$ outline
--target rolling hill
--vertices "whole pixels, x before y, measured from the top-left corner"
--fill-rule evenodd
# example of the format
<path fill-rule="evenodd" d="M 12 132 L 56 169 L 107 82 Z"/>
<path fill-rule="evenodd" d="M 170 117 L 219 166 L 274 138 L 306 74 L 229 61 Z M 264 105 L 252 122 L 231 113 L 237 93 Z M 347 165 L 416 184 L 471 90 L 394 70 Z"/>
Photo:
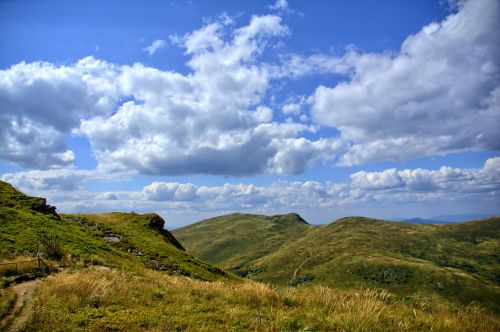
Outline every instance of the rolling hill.
<path fill-rule="evenodd" d="M 182 242 L 187 251 L 209 262 L 255 280 L 280 285 L 322 285 L 345 289 L 360 288 L 374 288 L 387 289 L 399 295 L 422 293 L 436 294 L 463 304 L 478 302 L 494 310 L 498 310 L 500 295 L 500 218 L 496 217 L 478 221 L 441 225 L 426 225 L 401 222 L 397 223 L 360 217 L 344 218 L 326 225 L 314 227 L 304 223 L 299 228 L 291 224 L 285 227 L 288 237 L 283 235 L 286 231 L 277 228 L 269 221 L 276 217 L 249 215 L 231 215 L 211 219 L 173 231 L 174 235 Z M 262 229 L 266 230 L 265 236 L 255 234 Z M 235 246 L 236 238 L 241 238 L 241 243 Z M 239 229 L 239 234 L 234 233 L 234 229 Z"/>
<path fill-rule="evenodd" d="M 24 275 L 23 268 L 13 271 L 0 269 L 0 331 L 15 326 L 24 331 L 213 331 L 217 330 L 232 331 L 398 331 L 402 330 L 499 331 L 500 319 L 496 310 L 484 310 L 484 306 L 490 308 L 497 289 L 494 279 L 498 274 L 497 248 L 498 224 L 496 220 L 462 224 L 454 228 L 435 229 L 443 239 L 433 244 L 442 246 L 442 256 L 430 257 L 425 236 L 436 237 L 431 231 L 435 226 L 392 223 L 358 218 L 345 219 L 327 226 L 313 227 L 296 214 L 269 216 L 234 214 L 199 223 L 182 230 L 183 241 L 164 229 L 164 220 L 156 214 L 115 213 L 82 215 L 57 214 L 55 207 L 47 205 L 44 199 L 25 195 L 6 183 L 0 181 L 0 262 L 26 260 L 38 251 L 53 270 L 40 280 L 24 306 L 24 322 L 12 313 L 17 296 L 13 284 L 39 275 Z M 416 292 L 411 287 L 420 287 L 412 274 L 403 274 L 400 266 L 409 266 L 410 271 L 420 260 L 426 269 L 443 264 L 447 260 L 458 266 L 448 268 L 455 277 L 467 270 L 473 280 L 468 284 L 459 279 L 454 283 L 466 290 L 467 300 L 478 294 L 483 294 L 486 300 L 463 307 L 450 293 L 446 279 L 438 279 L 443 292 Z M 206 247 L 211 250 L 204 258 L 216 257 L 222 266 L 233 266 L 236 273 L 256 280 L 273 281 L 275 285 L 261 283 L 234 275 L 199 259 L 189 253 L 190 244 L 197 241 L 200 252 Z M 359 267 L 360 261 L 365 270 L 345 270 L 347 266 Z M 420 239 L 402 247 L 413 236 Z M 382 261 L 385 265 L 381 273 L 376 269 Z M 379 279 L 372 280 L 362 277 L 374 275 Z M 397 239 L 403 232 L 408 233 L 406 238 Z M 307 287 L 280 287 L 289 284 Z"/>
<path fill-rule="evenodd" d="M 177 229 L 174 232 L 181 243 L 188 243 L 190 251 L 202 260 L 233 268 L 250 264 L 257 259 L 276 251 L 285 243 L 300 238 L 302 234 L 312 227 L 297 214 L 292 213 L 284 215 L 268 216 L 237 213 L 214 218 Z"/>
<path fill-rule="evenodd" d="M 165 220 L 155 214 L 116 213 L 85 215 L 57 215 L 54 207 L 47 205 L 45 199 L 27 196 L 13 188 L 10 184 L 0 181 L 0 259 L 4 260 L 35 255 L 39 249 L 44 252 L 44 257 L 49 260 L 57 261 L 57 265 L 70 266 L 78 266 L 99 265 L 132 269 L 136 267 L 144 267 L 176 274 L 188 275 L 207 280 L 215 280 L 228 277 L 222 270 L 201 261 L 188 254 L 171 233 L 163 229 Z"/>

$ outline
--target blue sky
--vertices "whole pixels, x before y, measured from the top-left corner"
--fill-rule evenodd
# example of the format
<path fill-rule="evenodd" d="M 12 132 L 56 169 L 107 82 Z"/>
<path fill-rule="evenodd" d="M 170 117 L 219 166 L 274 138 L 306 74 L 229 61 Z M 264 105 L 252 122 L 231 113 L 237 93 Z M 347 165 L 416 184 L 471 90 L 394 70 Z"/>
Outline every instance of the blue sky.
<path fill-rule="evenodd" d="M 383 218 L 469 213 L 500 214 L 500 73 L 499 2 L 494 0 L 464 1 L 143 1 L 88 1 L 77 4 L 65 1 L 4 1 L 0 1 L 0 138 L 4 143 L 0 150 L 0 177 L 27 193 L 48 197 L 60 212 L 153 211 L 162 214 L 171 228 L 210 216 L 236 211 L 272 214 L 297 211 L 313 223 L 324 223 L 346 215 L 364 215 Z"/>

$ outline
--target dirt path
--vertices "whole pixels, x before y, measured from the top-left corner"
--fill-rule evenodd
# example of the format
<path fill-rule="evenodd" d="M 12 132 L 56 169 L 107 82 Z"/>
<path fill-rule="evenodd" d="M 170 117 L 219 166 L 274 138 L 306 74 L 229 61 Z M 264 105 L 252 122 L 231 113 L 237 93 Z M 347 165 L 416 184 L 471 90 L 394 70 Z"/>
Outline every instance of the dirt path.
<path fill-rule="evenodd" d="M 17 284 L 12 287 L 16 294 L 16 301 L 14 305 L 10 311 L 0 322 L 0 330 L 2 330 L 7 324 L 11 323 L 8 331 L 22 331 L 24 328 L 28 318 L 33 301 L 32 295 L 41 280 L 37 279 Z"/>

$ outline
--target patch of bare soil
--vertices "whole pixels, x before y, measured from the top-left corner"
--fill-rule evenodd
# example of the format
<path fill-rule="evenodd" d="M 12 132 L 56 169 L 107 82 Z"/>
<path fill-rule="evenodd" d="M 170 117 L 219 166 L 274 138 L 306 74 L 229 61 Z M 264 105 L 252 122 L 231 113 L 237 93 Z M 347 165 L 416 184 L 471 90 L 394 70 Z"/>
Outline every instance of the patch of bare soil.
<path fill-rule="evenodd" d="M 10 328 L 7 330 L 10 331 L 15 332 L 24 330 L 33 302 L 33 293 L 36 288 L 40 282 L 40 279 L 38 279 L 29 281 L 13 285 L 12 287 L 16 294 L 16 301 L 15 303 L 9 312 L 0 322 L 0 330 L 3 330 L 6 326 L 10 324 Z"/>

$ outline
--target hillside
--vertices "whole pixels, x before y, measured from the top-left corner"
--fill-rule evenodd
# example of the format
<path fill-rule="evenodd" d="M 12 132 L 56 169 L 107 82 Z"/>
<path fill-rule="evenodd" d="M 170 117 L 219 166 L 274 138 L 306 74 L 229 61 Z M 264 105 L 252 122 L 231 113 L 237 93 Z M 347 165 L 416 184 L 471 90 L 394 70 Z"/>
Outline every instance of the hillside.
<path fill-rule="evenodd" d="M 284 215 L 268 216 L 260 215 L 235 213 L 202 221 L 173 231 L 174 235 L 182 243 L 188 245 L 188 251 L 205 261 L 225 267 L 243 276 L 257 272 L 247 268 L 257 259 L 275 252 L 286 242 L 290 242 L 302 237 L 304 233 L 313 228 L 297 214 L 292 213 Z"/>
<path fill-rule="evenodd" d="M 500 263 L 498 254 L 500 250 L 500 217 L 479 221 L 442 225 L 424 225 L 401 222 L 397 223 L 359 217 L 345 218 L 329 224 L 316 227 L 308 226 L 297 232 L 289 240 L 270 235 L 252 242 L 265 217 L 239 215 L 238 221 L 232 217 L 234 224 L 245 224 L 248 234 L 239 234 L 246 246 L 231 246 L 231 257 L 254 257 L 246 260 L 244 269 L 252 273 L 242 273 L 242 264 L 234 264 L 234 259 L 218 260 L 219 250 L 226 251 L 219 243 L 226 243 L 225 236 L 232 233 L 229 219 L 224 223 L 217 218 L 199 223 L 197 228 L 190 226 L 174 231 L 174 235 L 179 238 L 188 251 L 222 267 L 256 280 L 281 285 L 322 285 L 345 289 L 373 287 L 388 290 L 402 295 L 419 293 L 436 294 L 463 304 L 476 301 L 494 310 L 498 310 L 500 294 Z M 253 251 L 257 247 L 273 248 L 273 250 Z M 248 253 L 247 248 L 253 248 Z M 211 242 L 204 239 L 211 238 Z"/>
<path fill-rule="evenodd" d="M 156 214 L 115 213 L 84 215 L 57 215 L 55 208 L 47 205 L 44 199 L 24 195 L 6 183 L 0 182 L 0 261 L 17 261 L 28 258 L 38 251 L 43 253 L 43 258 L 52 268 L 51 274 L 35 281 L 32 292 L 23 296 L 18 293 L 27 278 L 41 276 L 24 274 L 24 267 L 14 270 L 0 269 L 0 331 L 13 327 L 23 331 L 217 331 L 342 331 L 351 330 L 366 331 L 435 330 L 496 331 L 500 330 L 500 319 L 497 313 L 483 309 L 484 301 L 466 306 L 430 292 L 422 293 L 409 292 L 403 296 L 381 289 L 366 289 L 367 283 L 331 283 L 330 287 L 321 286 L 322 268 L 328 265 L 320 259 L 332 259 L 329 244 L 341 248 L 362 237 L 348 234 L 354 223 L 366 230 L 380 221 L 352 218 L 322 227 L 312 227 L 296 214 L 281 215 L 272 217 L 235 214 L 194 224 L 185 237 L 193 241 L 199 231 L 208 232 L 217 244 L 217 236 L 233 235 L 232 239 L 221 239 L 217 248 L 228 247 L 218 258 L 228 263 L 241 265 L 236 272 L 255 279 L 274 280 L 276 286 L 236 277 L 196 258 L 184 250 L 185 245 L 164 229 L 164 220 Z M 467 260 L 478 260 L 477 278 L 486 280 L 497 272 L 485 252 L 498 252 L 496 239 L 497 224 L 485 221 L 440 229 L 441 237 L 479 243 L 484 252 L 468 253 L 468 246 L 462 245 Z M 297 271 L 294 285 L 307 284 L 311 287 L 280 287 L 288 282 L 289 266 Z M 420 255 L 427 261 L 426 250 L 418 251 L 418 244 L 403 248 L 413 256 Z M 362 255 L 371 256 L 366 250 L 379 242 L 374 241 L 352 256 L 354 262 Z M 476 288 L 491 299 L 497 294 L 493 288 Z M 312 244 L 318 257 L 307 258 L 304 254 Z M 204 233 L 203 246 L 211 246 L 210 236 Z M 12 313 L 17 305 L 25 311 Z M 394 227 L 392 237 L 401 231 Z M 214 224 L 219 231 L 211 233 Z M 443 253 L 443 258 L 456 259 Z M 343 279 L 356 279 L 351 274 Z M 292 267 L 300 261 L 299 269 Z M 385 244 L 386 249 L 396 245 Z M 347 232 L 342 240 L 341 232 Z M 314 279 L 306 277 L 314 273 Z"/>
<path fill-rule="evenodd" d="M 38 248 L 44 253 L 44 257 L 55 264 L 69 267 L 95 265 L 133 269 L 139 267 L 144 267 L 177 274 L 188 275 L 207 280 L 215 280 L 228 277 L 223 271 L 199 260 L 188 254 L 171 233 L 163 229 L 164 221 L 161 217 L 155 214 L 115 213 L 87 215 L 58 215 L 53 207 L 45 205 L 45 199 L 28 196 L 16 190 L 9 184 L 0 181 L 0 259 L 5 260 L 36 255 Z"/>

